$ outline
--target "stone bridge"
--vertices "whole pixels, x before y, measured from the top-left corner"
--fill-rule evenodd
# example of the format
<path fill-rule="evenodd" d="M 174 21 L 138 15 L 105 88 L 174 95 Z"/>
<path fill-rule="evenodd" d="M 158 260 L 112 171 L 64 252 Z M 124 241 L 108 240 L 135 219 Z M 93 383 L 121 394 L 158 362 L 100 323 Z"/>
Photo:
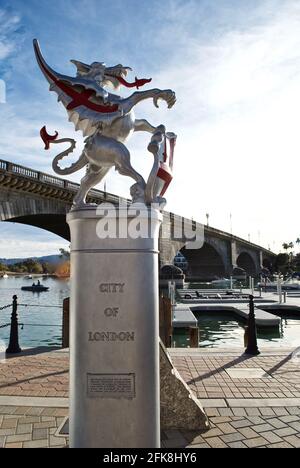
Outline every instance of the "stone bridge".
<path fill-rule="evenodd" d="M 164 219 L 160 239 L 160 259 L 161 265 L 172 263 L 174 257 L 180 249 L 188 262 L 188 277 L 207 280 L 217 277 L 229 276 L 236 267 L 243 268 L 249 275 L 258 276 L 263 266 L 270 268 L 275 257 L 273 253 L 259 246 L 225 232 L 180 217 L 174 214 L 164 211 L 163 215 Z M 66 214 L 70 209 L 74 195 L 79 188 L 79 184 L 9 162 L 0 159 L 0 220 L 30 225 L 47 230 L 65 239 L 70 240 L 69 228 L 66 222 Z M 185 248 L 187 238 L 185 234 L 181 234 L 182 226 L 187 224 L 203 236 L 203 247 L 196 249 Z M 89 192 L 88 202 L 93 203 L 107 202 L 118 204 L 120 200 L 129 205 L 129 201 L 108 193 L 94 189 Z"/>

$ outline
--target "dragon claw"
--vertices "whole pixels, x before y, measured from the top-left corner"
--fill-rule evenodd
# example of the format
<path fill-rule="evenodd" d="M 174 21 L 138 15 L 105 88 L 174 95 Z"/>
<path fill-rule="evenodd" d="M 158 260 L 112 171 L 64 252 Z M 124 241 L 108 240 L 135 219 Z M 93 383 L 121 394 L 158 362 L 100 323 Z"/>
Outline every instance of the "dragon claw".
<path fill-rule="evenodd" d="M 158 101 L 159 99 L 163 99 L 167 104 L 168 108 L 172 108 L 174 105 L 176 101 L 176 97 L 175 93 L 171 90 L 165 90 L 163 91 L 159 91 L 158 93 L 153 99 L 155 107 L 159 108 Z"/>

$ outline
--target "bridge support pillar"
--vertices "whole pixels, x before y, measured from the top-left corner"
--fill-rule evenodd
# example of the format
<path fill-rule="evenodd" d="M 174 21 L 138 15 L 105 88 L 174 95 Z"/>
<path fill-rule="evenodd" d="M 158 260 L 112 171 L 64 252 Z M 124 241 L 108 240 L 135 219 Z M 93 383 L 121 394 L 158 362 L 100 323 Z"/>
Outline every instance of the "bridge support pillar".
<path fill-rule="evenodd" d="M 237 267 L 237 257 L 238 259 L 237 248 L 236 241 L 232 240 L 231 241 L 231 266 L 232 270 Z"/>

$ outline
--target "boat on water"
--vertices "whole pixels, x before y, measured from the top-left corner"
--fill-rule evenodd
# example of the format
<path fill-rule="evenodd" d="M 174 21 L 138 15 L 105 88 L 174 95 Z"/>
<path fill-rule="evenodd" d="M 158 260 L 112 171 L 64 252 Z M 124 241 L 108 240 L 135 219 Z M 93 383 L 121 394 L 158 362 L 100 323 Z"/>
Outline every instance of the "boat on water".
<path fill-rule="evenodd" d="M 223 289 L 230 288 L 234 283 L 234 279 L 228 279 L 224 278 L 222 279 L 212 280 L 210 284 L 214 287 L 225 288 Z"/>
<path fill-rule="evenodd" d="M 300 282 L 298 278 L 299 277 L 295 277 L 291 276 L 284 280 L 281 279 L 281 289 L 284 291 L 300 291 Z M 278 277 L 273 281 L 272 281 L 268 278 L 265 279 L 265 280 L 258 283 L 258 287 L 260 287 L 267 290 L 274 290 L 278 289 L 279 282 Z"/>
<path fill-rule="evenodd" d="M 25 286 L 21 287 L 22 292 L 23 291 L 40 292 L 45 292 L 49 290 L 49 287 L 46 287 L 40 284 L 35 284 L 35 283 L 30 286 Z"/>
<path fill-rule="evenodd" d="M 7 279 L 9 277 L 5 272 L 2 276 L 3 279 Z"/>

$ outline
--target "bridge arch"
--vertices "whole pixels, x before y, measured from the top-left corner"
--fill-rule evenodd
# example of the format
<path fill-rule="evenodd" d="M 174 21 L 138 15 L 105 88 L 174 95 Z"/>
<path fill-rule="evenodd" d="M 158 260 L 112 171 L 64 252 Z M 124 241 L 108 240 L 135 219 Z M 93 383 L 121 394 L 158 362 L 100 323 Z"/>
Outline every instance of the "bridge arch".
<path fill-rule="evenodd" d="M 58 200 L 52 200 L 41 198 L 39 199 L 28 196 L 24 196 L 17 199 L 3 200 L 0 201 L 0 220 L 10 222 L 34 226 L 48 231 L 59 236 L 68 241 L 70 240 L 70 234 L 68 225 L 66 221 L 66 214 L 69 207 L 64 203 Z"/>
<path fill-rule="evenodd" d="M 270 271 L 272 270 L 272 262 L 270 258 L 263 258 L 262 265 L 262 266 Z"/>
<path fill-rule="evenodd" d="M 237 258 L 237 265 L 238 267 L 243 269 L 248 274 L 246 275 L 256 276 L 258 273 L 256 263 L 252 256 L 247 252 L 241 252 Z"/>
<path fill-rule="evenodd" d="M 30 215 L 26 216 L 7 219 L 6 222 L 18 223 L 35 227 L 45 230 L 57 235 L 65 240 L 70 241 L 70 232 L 69 227 L 66 221 L 66 215 L 52 214 L 43 214 L 39 215 Z"/>
<path fill-rule="evenodd" d="M 225 264 L 222 257 L 222 254 L 218 252 L 216 248 L 207 242 L 205 242 L 202 248 L 195 250 L 183 248 L 180 251 L 186 259 L 188 263 L 187 272 L 187 277 L 191 279 L 207 281 L 210 280 L 223 277 L 226 275 L 226 269 Z"/>

